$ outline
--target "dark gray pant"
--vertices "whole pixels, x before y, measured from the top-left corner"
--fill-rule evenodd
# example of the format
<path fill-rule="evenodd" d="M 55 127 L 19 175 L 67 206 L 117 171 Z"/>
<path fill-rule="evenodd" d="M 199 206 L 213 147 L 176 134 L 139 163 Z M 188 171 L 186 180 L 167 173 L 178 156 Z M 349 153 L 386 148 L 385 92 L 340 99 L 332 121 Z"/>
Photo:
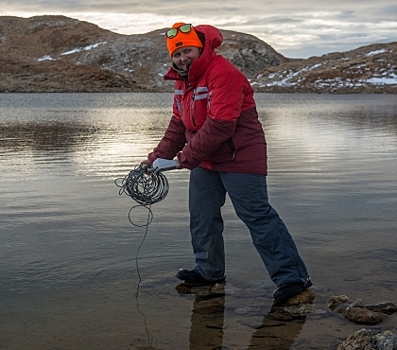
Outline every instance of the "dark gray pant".
<path fill-rule="evenodd" d="M 237 215 L 246 225 L 250 232 L 253 243 L 265 265 L 271 279 L 278 287 L 285 284 L 305 282 L 309 277 L 304 263 L 299 254 L 295 244 L 286 227 L 276 211 L 269 204 L 267 191 L 266 176 L 253 174 L 239 173 L 231 173 L 212 171 L 197 167 L 190 173 L 189 197 L 190 227 L 192 242 L 196 263 L 195 271 L 208 280 L 215 280 L 225 276 L 225 256 L 223 234 L 223 221 L 220 208 L 224 205 L 226 193 L 228 193 Z"/>

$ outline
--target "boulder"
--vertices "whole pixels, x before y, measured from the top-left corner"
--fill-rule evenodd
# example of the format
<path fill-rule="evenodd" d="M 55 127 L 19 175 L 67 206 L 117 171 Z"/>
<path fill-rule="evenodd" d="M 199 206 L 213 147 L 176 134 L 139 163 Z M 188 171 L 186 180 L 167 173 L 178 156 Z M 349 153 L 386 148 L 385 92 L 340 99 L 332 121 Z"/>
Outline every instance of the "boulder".
<path fill-rule="evenodd" d="M 350 336 L 342 343 L 338 345 L 337 350 L 392 350 L 397 349 L 397 331 L 390 330 L 382 331 L 370 330 L 366 329 L 362 329 L 357 331 Z"/>

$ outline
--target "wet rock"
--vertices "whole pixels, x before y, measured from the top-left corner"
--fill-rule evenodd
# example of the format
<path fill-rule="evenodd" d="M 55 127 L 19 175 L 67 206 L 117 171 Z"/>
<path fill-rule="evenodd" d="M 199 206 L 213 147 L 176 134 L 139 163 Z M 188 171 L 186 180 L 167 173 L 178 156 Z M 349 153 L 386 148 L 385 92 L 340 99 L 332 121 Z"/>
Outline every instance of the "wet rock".
<path fill-rule="evenodd" d="M 393 303 L 389 302 L 387 303 L 383 303 L 375 305 L 365 305 L 366 308 L 373 311 L 377 312 L 381 312 L 385 314 L 390 315 L 396 312 L 397 312 L 397 306 Z"/>
<path fill-rule="evenodd" d="M 350 306 L 351 307 L 364 307 L 364 304 L 362 299 L 360 298 L 356 299 Z"/>
<path fill-rule="evenodd" d="M 293 320 L 302 319 L 304 320 L 306 318 L 306 314 L 302 312 L 302 313 L 296 310 L 296 306 L 292 308 L 290 307 L 272 307 L 269 313 L 268 313 L 266 317 L 270 320 L 281 321 L 283 325 L 285 323 L 283 322 L 288 322 Z"/>
<path fill-rule="evenodd" d="M 346 303 L 350 301 L 348 297 L 345 295 L 341 295 L 337 296 L 332 296 L 328 302 L 327 305 L 331 310 L 333 310 L 339 305 L 343 303 Z"/>
<path fill-rule="evenodd" d="M 358 324 L 375 325 L 381 323 L 387 316 L 381 312 L 375 312 L 363 307 L 348 307 L 341 310 L 342 315 L 348 320 L 354 323 Z"/>
<path fill-rule="evenodd" d="M 362 299 L 360 298 L 354 301 L 350 306 L 338 310 L 346 319 L 352 322 L 357 324 L 361 324 L 374 325 L 382 322 L 387 316 L 392 314 L 397 311 L 397 306 L 393 303 L 390 302 L 373 305 L 365 305 Z M 334 306 L 338 301 L 333 299 L 336 297 L 332 297 L 330 301 L 328 302 L 328 306 Z"/>
<path fill-rule="evenodd" d="M 357 331 L 350 336 L 342 343 L 338 345 L 337 350 L 390 350 L 397 349 L 397 331 L 385 330 L 387 331 L 378 331 L 363 329 Z"/>
<path fill-rule="evenodd" d="M 277 314 L 279 319 L 281 315 L 286 316 L 290 318 L 303 317 L 308 314 L 316 312 L 317 308 L 316 306 L 312 304 L 315 298 L 315 294 L 312 290 L 308 289 L 288 299 L 282 303 L 275 303 L 272 305 L 271 312 L 273 315 Z"/>
<path fill-rule="evenodd" d="M 292 315 L 298 316 L 299 315 L 301 316 L 317 312 L 317 308 L 316 305 L 312 304 L 302 304 L 300 305 L 295 305 L 283 307 L 283 310 L 288 313 Z"/>
<path fill-rule="evenodd" d="M 175 288 L 179 294 L 193 294 L 197 296 L 203 296 L 224 295 L 225 293 L 225 284 L 223 283 L 218 283 L 210 285 L 198 286 L 194 286 L 183 283 L 179 284 Z"/>
<path fill-rule="evenodd" d="M 315 294 L 311 289 L 307 289 L 302 292 L 288 299 L 284 302 L 283 303 L 284 306 L 289 306 L 305 304 L 309 304 L 313 302 L 315 298 Z"/>

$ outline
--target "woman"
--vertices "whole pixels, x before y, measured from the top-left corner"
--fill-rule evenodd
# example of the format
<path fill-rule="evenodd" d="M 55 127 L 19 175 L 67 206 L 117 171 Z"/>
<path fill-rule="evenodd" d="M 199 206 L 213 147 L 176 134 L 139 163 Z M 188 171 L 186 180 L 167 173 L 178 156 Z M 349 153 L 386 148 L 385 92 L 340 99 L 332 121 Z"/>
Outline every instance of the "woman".
<path fill-rule="evenodd" d="M 209 25 L 201 25 L 194 28 L 191 24 L 177 23 L 166 32 L 166 43 L 173 65 L 164 78 L 175 81 L 175 91 L 172 117 L 163 137 L 158 145 L 143 163 L 150 165 L 157 158 L 173 159 L 176 155 L 181 168 L 190 169 L 189 197 L 190 229 L 196 265 L 192 270 L 181 269 L 175 276 L 189 284 L 207 284 L 225 281 L 225 257 L 223 235 L 223 222 L 221 211 L 227 192 L 232 202 L 236 213 L 249 229 L 253 242 L 277 288 L 273 293 L 273 297 L 276 302 L 281 302 L 311 286 L 312 284 L 304 263 L 289 232 L 277 213 L 268 202 L 266 178 L 267 172 L 266 141 L 262 126 L 258 119 L 252 88 L 246 78 L 238 69 L 222 56 L 216 54 L 215 49 L 221 45 L 223 38 L 219 30 Z"/>

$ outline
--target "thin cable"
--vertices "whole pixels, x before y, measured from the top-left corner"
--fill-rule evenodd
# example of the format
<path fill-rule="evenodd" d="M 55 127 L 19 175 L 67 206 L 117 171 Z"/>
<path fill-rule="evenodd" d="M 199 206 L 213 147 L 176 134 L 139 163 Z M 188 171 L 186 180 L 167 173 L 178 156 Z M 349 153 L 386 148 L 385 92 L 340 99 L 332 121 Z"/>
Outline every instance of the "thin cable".
<path fill-rule="evenodd" d="M 142 315 L 148 342 L 150 348 L 152 348 L 153 339 L 150 335 L 145 314 L 140 310 L 138 301 L 139 291 L 142 280 L 139 268 L 139 252 L 147 236 L 149 226 L 153 219 L 153 213 L 151 209 L 152 204 L 159 202 L 167 196 L 169 188 L 168 182 L 165 176 L 160 172 L 147 172 L 147 168 L 143 166 L 138 166 L 123 178 L 119 178 L 114 181 L 116 185 L 120 188 L 119 195 L 126 194 L 139 204 L 131 207 L 128 213 L 128 218 L 131 224 L 138 227 L 145 227 L 145 232 L 136 252 L 135 260 L 137 272 L 139 279 L 135 295 L 137 311 Z M 145 224 L 139 225 L 132 220 L 132 211 L 138 207 L 145 207 L 148 211 L 148 212 Z M 128 349 L 130 349 L 133 345 L 132 341 Z"/>
<path fill-rule="evenodd" d="M 139 165 L 132 170 L 128 175 L 123 178 L 118 178 L 114 181 L 116 186 L 120 188 L 119 195 L 126 194 L 139 204 L 131 207 L 128 213 L 128 218 L 131 224 L 138 227 L 145 227 L 145 232 L 142 240 L 137 249 L 135 261 L 139 280 L 136 295 L 137 297 L 139 291 L 139 287 L 142 281 L 139 269 L 139 252 L 148 234 L 148 228 L 153 219 L 153 214 L 151 208 L 152 204 L 162 201 L 168 195 L 169 186 L 167 178 L 160 172 L 148 172 L 146 166 Z M 146 223 L 140 225 L 134 222 L 131 217 L 132 211 L 138 207 L 145 207 L 148 211 Z"/>
<path fill-rule="evenodd" d="M 148 233 L 148 228 L 151 221 L 153 217 L 152 213 L 150 209 L 151 204 L 148 209 L 148 213 L 147 222 L 144 235 L 142 240 L 138 247 L 136 254 L 135 263 L 136 261 L 136 267 L 139 279 L 138 283 L 138 287 L 136 293 L 136 298 L 138 295 L 139 289 L 139 285 L 140 287 L 142 281 L 140 273 L 139 266 L 138 262 L 139 252 L 145 240 Z"/>

